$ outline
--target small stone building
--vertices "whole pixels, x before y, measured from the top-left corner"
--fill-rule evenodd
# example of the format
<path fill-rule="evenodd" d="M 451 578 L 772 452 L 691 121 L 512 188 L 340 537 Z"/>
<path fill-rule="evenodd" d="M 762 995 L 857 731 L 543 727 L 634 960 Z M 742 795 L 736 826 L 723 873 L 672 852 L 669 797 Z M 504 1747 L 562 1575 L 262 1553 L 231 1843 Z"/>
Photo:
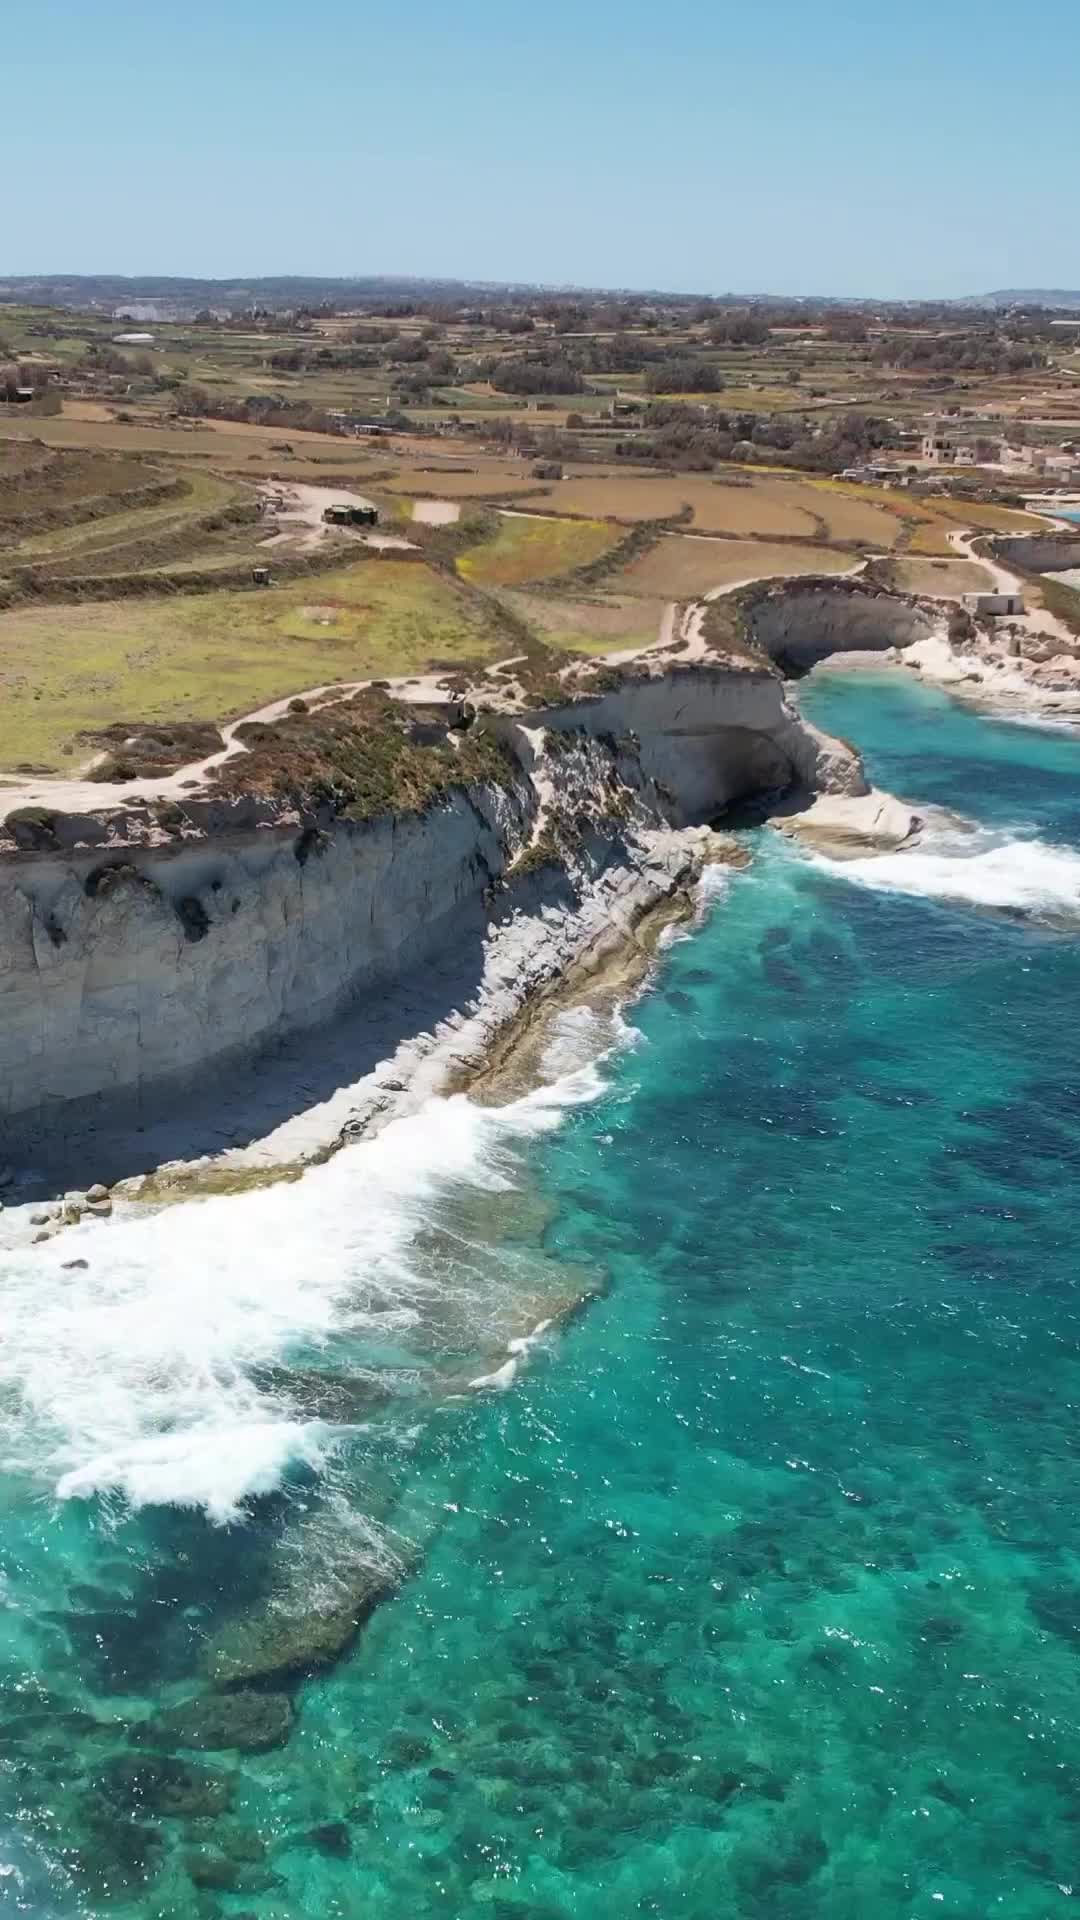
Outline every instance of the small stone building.
<path fill-rule="evenodd" d="M 1022 595 L 1018 594 L 985 591 L 965 593 L 962 597 L 964 607 L 973 616 L 979 615 L 992 617 L 1013 616 L 1022 616 L 1026 610 Z"/>

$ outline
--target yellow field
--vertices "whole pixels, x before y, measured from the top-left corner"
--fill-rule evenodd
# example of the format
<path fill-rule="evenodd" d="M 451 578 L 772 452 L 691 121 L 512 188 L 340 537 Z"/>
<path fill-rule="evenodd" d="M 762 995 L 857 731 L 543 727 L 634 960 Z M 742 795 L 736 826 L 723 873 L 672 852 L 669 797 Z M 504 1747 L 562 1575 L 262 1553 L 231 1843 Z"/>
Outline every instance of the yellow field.
<path fill-rule="evenodd" d="M 458 559 L 458 572 L 470 582 L 484 586 L 513 586 L 558 576 L 599 558 L 617 542 L 618 532 L 609 523 L 536 518 L 523 515 L 502 516 L 497 538 L 483 543 Z"/>
<path fill-rule="evenodd" d="M 856 564 L 851 556 L 811 545 L 699 539 L 670 534 L 616 576 L 617 586 L 627 591 L 684 600 L 700 597 L 715 587 L 751 579 L 821 573 L 842 573 Z"/>
<path fill-rule="evenodd" d="M 120 422 L 100 415 L 105 410 L 94 408 L 93 418 L 85 418 L 91 407 L 86 403 L 74 403 L 78 409 L 55 416 L 0 421 L 0 438 L 35 438 L 54 446 L 106 447 L 139 452 L 164 452 L 183 457 L 204 456 L 237 460 L 253 449 L 270 450 L 271 443 L 288 442 L 310 453 L 327 450 L 354 459 L 368 455 L 370 448 L 337 437 L 303 430 L 274 428 L 223 421 L 196 424 Z"/>
<path fill-rule="evenodd" d="M 320 683 L 420 669 L 435 659 L 476 657 L 493 652 L 496 637 L 465 591 L 418 563 L 371 560 L 259 591 L 221 591 L 192 597 L 138 598 L 93 605 L 33 607 L 0 614 L 0 766 L 10 769 L 20 762 L 59 767 L 76 765 L 87 751 L 74 738 L 80 730 L 117 721 L 216 720 L 237 716 L 271 700 Z"/>
<path fill-rule="evenodd" d="M 882 491 L 848 489 L 844 486 L 809 480 L 790 484 L 792 497 L 809 511 L 816 513 L 824 523 L 824 536 L 830 540 L 887 549 L 895 544 L 903 528 L 902 512 L 892 495 Z"/>
<path fill-rule="evenodd" d="M 475 471 L 424 471 L 418 463 L 387 455 L 387 463 L 397 467 L 396 476 L 385 483 L 387 493 L 406 491 L 413 495 L 421 492 L 432 497 L 455 499 L 467 498 L 492 499 L 511 498 L 517 494 L 538 492 L 542 484 L 530 475 L 525 463 L 477 459 Z"/>

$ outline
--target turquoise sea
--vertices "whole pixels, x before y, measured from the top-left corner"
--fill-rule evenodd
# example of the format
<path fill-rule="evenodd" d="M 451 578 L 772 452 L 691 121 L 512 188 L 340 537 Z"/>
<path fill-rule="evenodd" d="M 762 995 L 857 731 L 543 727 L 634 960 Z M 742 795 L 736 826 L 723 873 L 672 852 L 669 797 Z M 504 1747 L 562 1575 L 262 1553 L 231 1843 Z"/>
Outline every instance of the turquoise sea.
<path fill-rule="evenodd" d="M 878 783 L 966 816 L 912 853 L 836 866 L 758 831 L 751 868 L 713 876 L 700 925 L 667 946 L 652 988 L 621 1016 L 582 1009 L 560 1017 L 541 1088 L 500 1113 L 445 1100 L 288 1186 L 80 1227 L 4 1266 L 0 1371 L 0 1910 L 44 1920 L 426 1920 L 439 1914 L 530 1920 L 660 1915 L 695 1920 L 1046 1920 L 1080 1897 L 1080 1309 L 1075 1256 L 1080 1210 L 1080 739 L 988 720 L 899 678 L 825 675 L 803 686 L 809 716 L 859 744 Z M 292 1736 L 263 1752 L 181 1745 L 213 1725 L 176 1709 L 205 1696 L 205 1672 L 244 1677 L 243 1703 Z M 336 1664 L 280 1675 L 281 1647 L 313 1645 L 376 1565 L 397 1587 Z"/>

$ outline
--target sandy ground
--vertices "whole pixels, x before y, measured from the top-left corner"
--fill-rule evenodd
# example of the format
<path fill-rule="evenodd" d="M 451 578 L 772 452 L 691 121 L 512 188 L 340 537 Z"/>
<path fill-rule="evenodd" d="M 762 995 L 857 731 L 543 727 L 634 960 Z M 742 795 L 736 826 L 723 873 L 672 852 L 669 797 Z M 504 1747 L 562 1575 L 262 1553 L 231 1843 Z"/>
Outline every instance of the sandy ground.
<path fill-rule="evenodd" d="M 347 488 L 296 483 L 285 484 L 269 483 L 259 487 L 260 495 L 267 504 L 267 525 L 274 529 L 269 538 L 260 544 L 265 547 L 286 539 L 303 549 L 315 549 L 329 537 L 365 540 L 363 532 L 327 525 L 322 516 L 330 505 L 346 505 L 372 509 L 376 503 Z M 368 535 L 368 544 L 411 545 L 406 539 L 383 535 L 380 541 Z M 284 501 L 284 506 L 274 507 L 273 502 Z"/>
<path fill-rule="evenodd" d="M 417 499 L 413 504 L 412 519 L 416 522 L 432 525 L 456 524 L 460 516 L 460 503 L 448 500 Z"/>

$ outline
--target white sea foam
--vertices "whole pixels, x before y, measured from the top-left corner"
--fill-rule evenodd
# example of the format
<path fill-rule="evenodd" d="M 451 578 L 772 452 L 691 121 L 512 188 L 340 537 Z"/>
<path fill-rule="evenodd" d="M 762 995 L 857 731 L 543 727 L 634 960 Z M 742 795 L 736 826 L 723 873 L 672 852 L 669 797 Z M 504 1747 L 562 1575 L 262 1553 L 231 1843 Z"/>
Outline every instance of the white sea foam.
<path fill-rule="evenodd" d="M 329 1437 L 320 1424 L 270 1420 L 243 1422 L 231 1419 L 225 1428 L 209 1426 L 150 1436 L 113 1455 L 102 1455 L 60 1477 L 56 1489 L 59 1498 L 86 1498 L 102 1492 L 117 1492 L 133 1507 L 164 1504 L 201 1509 L 217 1524 L 238 1519 L 241 1500 L 274 1491 L 288 1467 L 301 1462 L 317 1469 L 325 1462 Z"/>
<path fill-rule="evenodd" d="M 1045 918 L 1080 918 L 1080 852 L 1034 839 L 1003 838 L 981 830 L 973 834 L 945 833 L 929 836 L 911 850 L 835 863 L 819 855 L 815 863 L 841 876 L 877 890 L 901 892 Z"/>
<path fill-rule="evenodd" d="M 705 866 L 701 874 L 697 891 L 697 898 L 702 908 L 706 910 L 727 893 L 731 885 L 734 870 L 729 864 L 716 863 Z"/>
<path fill-rule="evenodd" d="M 533 1347 L 551 1327 L 550 1319 L 542 1319 L 528 1335 L 518 1337 L 508 1341 L 507 1350 L 509 1357 L 506 1362 L 490 1373 L 473 1379 L 469 1384 L 472 1390 L 506 1391 L 512 1386 L 522 1365 L 527 1363 Z"/>
<path fill-rule="evenodd" d="M 492 1193 L 511 1190 L 517 1181 L 516 1143 L 558 1128 L 565 1111 L 598 1098 L 606 1083 L 591 1060 L 501 1110 L 481 1109 L 462 1095 L 437 1099 L 290 1183 L 172 1206 L 152 1214 L 121 1205 L 110 1222 L 85 1222 L 41 1246 L 6 1254 L 0 1264 L 0 1463 L 52 1485 L 60 1498 L 113 1497 L 135 1506 L 160 1503 L 200 1507 L 217 1523 L 240 1518 L 244 1500 L 271 1491 L 294 1465 L 321 1466 L 335 1443 L 335 1429 L 297 1417 L 295 1407 L 264 1383 L 266 1366 L 336 1337 L 398 1343 L 439 1304 L 439 1267 L 417 1252 L 416 1238 L 439 1198 L 460 1183 Z M 486 1332 L 497 1260 L 454 1274 L 454 1311 Z"/>

